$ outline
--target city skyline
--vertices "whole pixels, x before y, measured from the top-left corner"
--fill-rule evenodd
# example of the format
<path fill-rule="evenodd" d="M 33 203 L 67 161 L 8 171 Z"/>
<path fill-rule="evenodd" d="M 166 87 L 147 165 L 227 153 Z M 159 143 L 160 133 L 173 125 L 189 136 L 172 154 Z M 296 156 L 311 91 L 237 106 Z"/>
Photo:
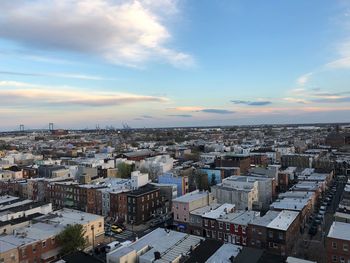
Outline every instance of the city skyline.
<path fill-rule="evenodd" d="M 72 0 L 48 1 L 42 0 L 26 1 L 20 0 L 10 1 L 0 1 L 0 8 L 7 11 L 0 14 L 0 94 L 2 101 L 0 108 L 0 130 L 18 129 L 19 124 L 24 124 L 26 128 L 42 128 L 50 122 L 61 128 L 80 128 L 111 125 L 119 128 L 124 121 L 132 127 L 202 126 L 277 123 L 348 122 L 350 110 L 350 91 L 347 85 L 350 78 L 350 5 L 344 1 L 285 1 L 281 4 L 276 1 L 253 2 L 241 1 L 201 2 L 178 0 L 155 1 L 147 0 L 132 1 Z"/>

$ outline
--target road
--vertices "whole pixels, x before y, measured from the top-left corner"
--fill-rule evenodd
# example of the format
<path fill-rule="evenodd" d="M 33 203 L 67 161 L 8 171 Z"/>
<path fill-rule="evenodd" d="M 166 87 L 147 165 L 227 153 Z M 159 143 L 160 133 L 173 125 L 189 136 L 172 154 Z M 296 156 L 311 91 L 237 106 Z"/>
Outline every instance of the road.
<path fill-rule="evenodd" d="M 337 182 L 337 188 L 335 193 L 333 196 L 331 203 L 328 207 L 323 221 L 318 230 L 316 235 L 314 236 L 309 235 L 308 231 L 309 226 L 307 226 L 303 234 L 299 238 L 298 242 L 294 248 L 294 252 L 293 256 L 305 259 L 316 261 L 319 263 L 326 263 L 326 259 L 325 238 L 334 220 L 334 214 L 339 204 L 344 188 L 345 184 L 341 182 Z"/>

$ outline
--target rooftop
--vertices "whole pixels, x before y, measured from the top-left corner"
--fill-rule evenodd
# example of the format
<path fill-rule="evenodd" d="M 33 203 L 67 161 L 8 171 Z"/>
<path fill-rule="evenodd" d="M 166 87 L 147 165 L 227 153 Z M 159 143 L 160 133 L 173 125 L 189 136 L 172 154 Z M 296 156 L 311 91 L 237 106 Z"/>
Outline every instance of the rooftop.
<path fill-rule="evenodd" d="M 280 212 L 276 211 L 269 210 L 264 216 L 260 217 L 258 217 L 254 218 L 250 224 L 253 224 L 259 226 L 267 226 L 278 216 Z"/>
<path fill-rule="evenodd" d="M 211 219 L 215 219 L 220 218 L 225 215 L 233 212 L 235 208 L 235 206 L 234 204 L 230 204 L 226 203 L 221 205 L 215 209 L 213 209 L 203 214 L 203 217 Z"/>
<path fill-rule="evenodd" d="M 116 260 L 122 256 L 133 251 L 137 253 L 142 250 L 145 252 L 139 257 L 146 261 L 151 262 L 154 258 L 154 252 L 159 252 L 161 257 L 162 258 L 153 262 L 173 262 L 179 255 L 184 254 L 188 254 L 191 249 L 195 249 L 200 243 L 204 238 L 186 234 L 179 232 L 158 228 L 153 231 L 139 239 L 133 243 L 127 246 L 121 247 L 107 254 L 107 258 L 111 258 Z"/>
<path fill-rule="evenodd" d="M 331 227 L 327 236 L 329 238 L 339 239 L 344 240 L 350 241 L 350 234 L 349 236 L 350 230 L 350 225 L 349 223 L 337 222 L 335 220 L 331 226 Z"/>
<path fill-rule="evenodd" d="M 219 248 L 206 262 L 207 263 L 215 263 L 219 262 L 224 263 L 231 263 L 231 257 L 237 257 L 237 256 L 241 251 L 242 248 L 243 247 L 232 244 L 226 243 Z"/>
<path fill-rule="evenodd" d="M 205 191 L 201 191 L 198 190 L 191 192 L 177 198 L 172 201 L 175 202 L 179 202 L 188 203 L 205 197 L 209 195 L 209 192 Z"/>
<path fill-rule="evenodd" d="M 299 212 L 297 212 L 284 210 L 280 212 L 278 216 L 267 225 L 268 228 L 271 228 L 286 231 L 299 215 Z"/>

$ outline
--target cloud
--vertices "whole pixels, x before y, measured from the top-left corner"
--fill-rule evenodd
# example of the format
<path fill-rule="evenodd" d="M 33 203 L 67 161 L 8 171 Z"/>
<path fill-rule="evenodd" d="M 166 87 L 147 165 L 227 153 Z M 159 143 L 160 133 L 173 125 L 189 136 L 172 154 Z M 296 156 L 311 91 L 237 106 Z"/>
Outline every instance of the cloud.
<path fill-rule="evenodd" d="M 252 106 L 261 106 L 268 105 L 272 103 L 271 101 L 252 101 L 236 100 L 231 100 L 232 103 L 237 104 L 242 104 Z"/>
<path fill-rule="evenodd" d="M 189 118 L 194 117 L 192 115 L 188 114 L 171 114 L 166 116 L 173 117 L 178 117 Z"/>
<path fill-rule="evenodd" d="M 350 102 L 350 98 L 349 96 L 345 97 L 347 96 L 343 97 L 333 97 L 314 99 L 311 101 L 318 103 L 339 103 Z"/>
<path fill-rule="evenodd" d="M 49 77 L 68 78 L 72 79 L 91 80 L 105 80 L 107 79 L 99 76 L 81 74 L 71 73 L 35 73 L 25 72 L 5 71 L 0 71 L 0 74 L 5 75 L 11 75 L 24 76 L 43 77 Z"/>
<path fill-rule="evenodd" d="M 19 82 L 9 81 L 0 81 L 0 96 L 2 99 L 2 106 L 13 107 L 40 106 L 47 106 L 51 107 L 56 106 L 73 106 L 96 107 L 114 106 L 134 103 L 155 102 L 160 103 L 167 102 L 168 98 L 162 97 L 150 96 L 135 94 L 115 92 L 97 92 L 79 89 L 74 87 L 65 87 L 45 86 Z"/>
<path fill-rule="evenodd" d="M 151 60 L 165 61 L 177 67 L 190 66 L 194 65 L 194 59 L 189 54 L 167 47 L 167 43 L 173 38 L 168 29 L 164 24 L 164 20 L 168 19 L 170 15 L 176 13 L 176 1 L 170 0 L 163 1 L 137 0 L 37 0 L 30 1 L 20 0 L 1 0 L 0 5 L 1 14 L 0 25 L 0 37 L 19 43 L 26 47 L 33 48 L 37 50 L 54 50 L 87 54 L 103 58 L 112 63 L 133 67 L 137 67 Z"/>
<path fill-rule="evenodd" d="M 310 73 L 307 73 L 301 76 L 297 79 L 297 84 L 301 86 L 304 86 L 310 79 L 313 74 L 313 72 L 308 72 Z"/>
<path fill-rule="evenodd" d="M 213 109 L 209 108 L 207 109 L 202 109 L 198 111 L 201 112 L 208 113 L 221 114 L 230 114 L 235 113 L 234 111 L 222 109 Z"/>
<path fill-rule="evenodd" d="M 287 98 L 283 98 L 281 99 L 288 102 L 295 103 L 306 104 L 310 102 L 304 99 L 298 98 L 289 97 L 285 97 Z"/>
<path fill-rule="evenodd" d="M 203 109 L 203 107 L 195 106 L 179 106 L 181 107 L 172 108 L 168 108 L 172 110 L 173 109 L 179 111 L 199 111 Z"/>
<path fill-rule="evenodd" d="M 145 119 L 152 119 L 155 117 L 148 115 L 142 115 L 141 117 Z"/>

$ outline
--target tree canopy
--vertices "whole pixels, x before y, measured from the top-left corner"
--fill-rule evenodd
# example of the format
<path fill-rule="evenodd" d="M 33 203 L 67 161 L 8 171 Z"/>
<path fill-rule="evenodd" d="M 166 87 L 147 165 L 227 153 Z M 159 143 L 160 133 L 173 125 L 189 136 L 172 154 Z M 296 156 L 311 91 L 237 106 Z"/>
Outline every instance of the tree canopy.
<path fill-rule="evenodd" d="M 62 245 L 61 253 L 65 255 L 76 251 L 84 249 L 87 243 L 85 238 L 85 234 L 86 232 L 81 224 L 77 224 L 73 225 L 70 225 L 66 226 L 64 230 L 56 237 L 57 240 L 61 247 Z"/>

